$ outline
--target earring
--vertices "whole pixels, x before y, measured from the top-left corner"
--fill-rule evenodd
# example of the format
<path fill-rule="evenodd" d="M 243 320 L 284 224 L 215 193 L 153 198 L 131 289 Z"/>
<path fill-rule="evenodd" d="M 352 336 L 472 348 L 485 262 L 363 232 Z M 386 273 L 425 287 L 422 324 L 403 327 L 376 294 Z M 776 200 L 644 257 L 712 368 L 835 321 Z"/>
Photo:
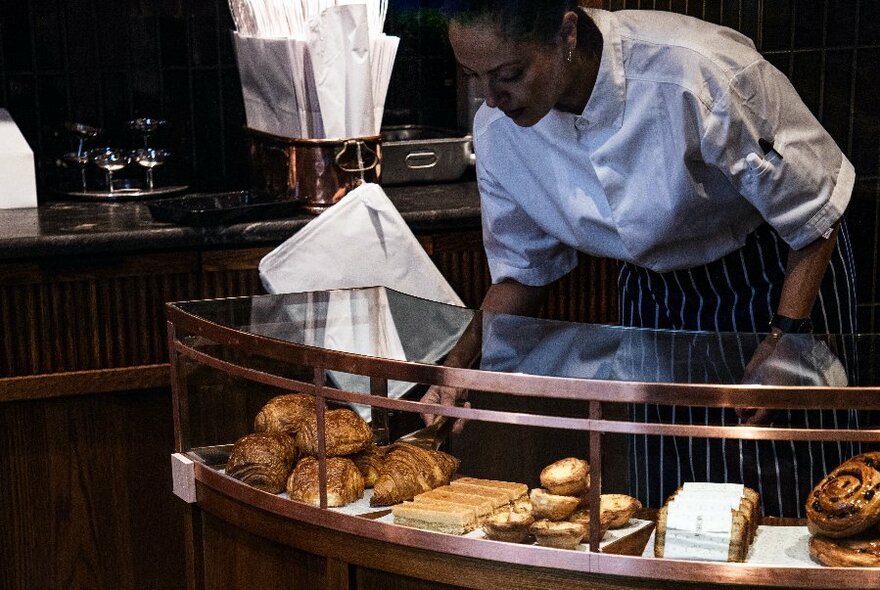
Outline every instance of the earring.
<path fill-rule="evenodd" d="M 567 55 L 567 62 L 570 63 L 573 61 L 573 49 L 570 48 Z"/>

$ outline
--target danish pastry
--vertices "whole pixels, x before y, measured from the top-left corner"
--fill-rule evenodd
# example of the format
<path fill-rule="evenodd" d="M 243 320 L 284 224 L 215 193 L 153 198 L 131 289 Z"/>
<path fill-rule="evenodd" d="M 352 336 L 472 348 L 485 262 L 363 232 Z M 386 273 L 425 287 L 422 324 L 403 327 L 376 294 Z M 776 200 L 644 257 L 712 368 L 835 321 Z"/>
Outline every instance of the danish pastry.
<path fill-rule="evenodd" d="M 809 530 L 812 534 L 835 538 L 850 537 L 868 529 L 880 521 L 880 452 L 870 452 L 858 455 L 846 461 L 833 470 L 814 487 L 806 502 L 806 510 Z"/>
<path fill-rule="evenodd" d="M 810 538 L 809 545 L 810 555 L 825 566 L 838 567 L 880 567 L 880 532 L 860 534 L 854 537 L 843 539 L 833 539 L 816 536 Z"/>

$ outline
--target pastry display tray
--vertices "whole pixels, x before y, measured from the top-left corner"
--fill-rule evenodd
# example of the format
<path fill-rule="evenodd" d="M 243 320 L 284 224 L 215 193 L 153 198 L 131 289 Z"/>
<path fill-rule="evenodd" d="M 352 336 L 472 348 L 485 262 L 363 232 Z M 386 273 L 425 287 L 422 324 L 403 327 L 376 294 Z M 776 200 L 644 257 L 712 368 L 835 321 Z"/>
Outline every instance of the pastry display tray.
<path fill-rule="evenodd" d="M 608 530 L 600 542 L 600 549 L 606 553 L 612 553 L 638 555 L 644 546 L 647 538 L 652 532 L 655 525 L 654 521 L 633 518 L 629 521 L 628 525 L 620 529 Z M 469 538 L 488 540 L 480 527 L 462 536 Z M 393 514 L 388 514 L 375 519 L 379 522 L 394 524 Z M 574 550 L 586 552 L 588 547 L 586 543 L 581 543 Z"/>
<path fill-rule="evenodd" d="M 758 525 L 755 540 L 750 547 L 745 564 L 775 567 L 795 567 L 822 568 L 823 566 L 812 559 L 809 550 L 809 544 L 810 534 L 806 526 Z M 654 557 L 654 534 L 652 533 L 641 556 L 647 557 Z"/>
<path fill-rule="evenodd" d="M 147 204 L 154 220 L 190 226 L 213 226 L 288 217 L 297 213 L 298 205 L 294 202 L 247 191 L 219 193 L 196 193 L 183 196 L 155 201 Z"/>

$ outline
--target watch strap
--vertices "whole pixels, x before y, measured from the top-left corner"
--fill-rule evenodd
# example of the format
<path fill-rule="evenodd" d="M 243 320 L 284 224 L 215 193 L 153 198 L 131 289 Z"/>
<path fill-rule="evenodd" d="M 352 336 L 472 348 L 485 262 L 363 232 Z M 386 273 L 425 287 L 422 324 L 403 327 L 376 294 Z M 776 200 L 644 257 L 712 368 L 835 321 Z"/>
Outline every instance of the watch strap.
<path fill-rule="evenodd" d="M 774 314 L 771 319 L 770 324 L 770 329 L 775 328 L 784 333 L 812 333 L 813 327 L 810 318 L 792 318 L 779 314 Z"/>

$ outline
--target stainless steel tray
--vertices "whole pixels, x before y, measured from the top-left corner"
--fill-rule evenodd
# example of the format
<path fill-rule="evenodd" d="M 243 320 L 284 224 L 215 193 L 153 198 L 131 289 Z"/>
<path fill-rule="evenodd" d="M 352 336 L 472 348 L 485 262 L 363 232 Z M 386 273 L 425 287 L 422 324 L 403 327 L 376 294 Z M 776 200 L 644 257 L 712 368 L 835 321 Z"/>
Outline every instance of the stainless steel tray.
<path fill-rule="evenodd" d="M 84 191 L 79 183 L 71 183 L 59 185 L 51 188 L 57 194 L 78 199 L 108 201 L 118 201 L 148 199 L 171 196 L 186 191 L 189 187 L 185 185 L 156 186 L 152 190 L 144 187 L 127 179 L 114 180 L 112 193 L 104 187 Z"/>
<path fill-rule="evenodd" d="M 462 134 L 453 130 L 425 126 L 408 125 L 383 128 L 381 184 L 386 185 L 393 185 L 435 182 L 447 182 L 460 179 L 474 163 L 475 159 L 472 146 L 472 136 Z"/>

